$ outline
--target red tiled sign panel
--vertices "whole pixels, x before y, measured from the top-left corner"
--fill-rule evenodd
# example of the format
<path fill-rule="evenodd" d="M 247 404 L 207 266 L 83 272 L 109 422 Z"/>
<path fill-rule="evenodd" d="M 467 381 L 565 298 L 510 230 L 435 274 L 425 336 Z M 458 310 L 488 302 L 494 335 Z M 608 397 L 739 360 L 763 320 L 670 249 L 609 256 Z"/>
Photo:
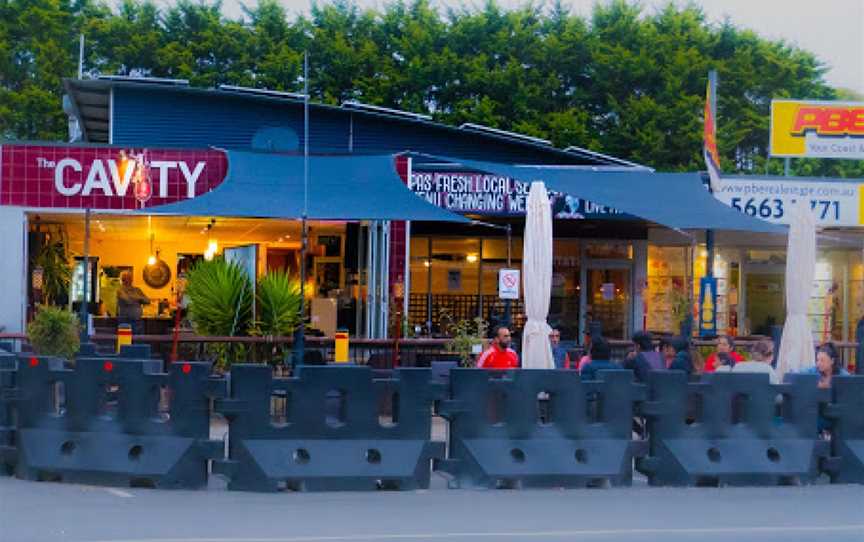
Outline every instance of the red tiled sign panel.
<path fill-rule="evenodd" d="M 131 148 L 122 150 L 127 156 L 143 155 L 151 185 L 152 197 L 144 203 L 139 202 L 134 196 L 135 188 L 125 172 L 120 148 L 3 144 L 0 148 L 0 205 L 52 208 L 84 208 L 114 210 L 131 210 L 156 206 L 181 200 L 208 192 L 224 181 L 227 170 L 227 158 L 223 152 L 214 150 L 170 150 Z"/>

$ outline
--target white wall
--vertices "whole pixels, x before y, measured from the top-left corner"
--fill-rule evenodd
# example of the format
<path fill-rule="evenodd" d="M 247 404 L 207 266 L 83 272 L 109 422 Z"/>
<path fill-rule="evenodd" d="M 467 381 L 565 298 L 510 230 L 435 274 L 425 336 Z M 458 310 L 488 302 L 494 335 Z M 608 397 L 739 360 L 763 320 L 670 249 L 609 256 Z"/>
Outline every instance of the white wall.
<path fill-rule="evenodd" d="M 25 251 L 26 235 L 26 219 L 22 208 L 0 206 L 0 325 L 5 333 L 22 333 L 24 329 L 26 298 L 26 255 Z"/>

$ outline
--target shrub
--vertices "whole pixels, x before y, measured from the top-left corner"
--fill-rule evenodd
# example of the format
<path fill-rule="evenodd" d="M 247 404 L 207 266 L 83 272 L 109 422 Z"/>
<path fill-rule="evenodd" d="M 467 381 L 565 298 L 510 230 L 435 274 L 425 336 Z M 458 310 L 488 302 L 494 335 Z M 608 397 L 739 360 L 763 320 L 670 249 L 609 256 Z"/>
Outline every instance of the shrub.
<path fill-rule="evenodd" d="M 62 308 L 43 305 L 38 310 L 33 320 L 27 327 L 27 333 L 29 341 L 35 352 L 40 355 L 57 356 L 69 360 L 78 352 L 80 345 L 80 323 L 78 317 L 70 311 Z"/>

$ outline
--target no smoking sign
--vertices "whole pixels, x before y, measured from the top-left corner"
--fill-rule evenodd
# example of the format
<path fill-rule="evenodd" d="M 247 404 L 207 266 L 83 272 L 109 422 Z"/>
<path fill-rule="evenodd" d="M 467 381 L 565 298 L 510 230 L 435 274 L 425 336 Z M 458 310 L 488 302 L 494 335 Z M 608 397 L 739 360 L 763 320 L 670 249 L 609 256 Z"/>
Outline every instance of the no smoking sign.
<path fill-rule="evenodd" d="M 499 299 L 510 299 L 512 300 L 519 299 L 519 294 L 520 272 L 518 269 L 501 269 L 499 272 Z"/>

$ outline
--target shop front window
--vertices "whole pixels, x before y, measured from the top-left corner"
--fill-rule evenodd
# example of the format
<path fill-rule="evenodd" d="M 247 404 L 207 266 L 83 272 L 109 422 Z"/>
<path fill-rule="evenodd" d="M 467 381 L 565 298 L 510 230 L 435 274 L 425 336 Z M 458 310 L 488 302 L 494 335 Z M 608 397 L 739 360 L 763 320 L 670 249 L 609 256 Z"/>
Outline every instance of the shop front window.
<path fill-rule="evenodd" d="M 563 340 L 578 340 L 580 290 L 579 277 L 580 264 L 579 241 L 571 239 L 558 239 L 553 241 L 553 269 L 549 321 L 550 325 L 559 330 Z"/>
<path fill-rule="evenodd" d="M 662 334 L 676 334 L 680 332 L 681 320 L 690 308 L 687 286 L 688 275 L 687 268 L 687 247 L 660 247 L 651 245 L 648 250 L 647 289 L 644 299 L 646 305 L 647 329 L 653 333 Z"/>

